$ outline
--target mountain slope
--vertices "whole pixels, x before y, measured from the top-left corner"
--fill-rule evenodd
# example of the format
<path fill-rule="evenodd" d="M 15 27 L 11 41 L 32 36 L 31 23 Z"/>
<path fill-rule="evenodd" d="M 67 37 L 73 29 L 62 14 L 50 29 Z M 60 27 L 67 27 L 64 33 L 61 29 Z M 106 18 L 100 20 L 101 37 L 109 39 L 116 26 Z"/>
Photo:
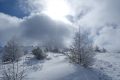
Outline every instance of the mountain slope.
<path fill-rule="evenodd" d="M 92 70 L 88 70 L 84 68 L 79 66 L 80 65 L 74 65 L 68 62 L 68 61 L 64 55 L 60 54 L 55 54 L 49 53 L 49 58 L 52 58 L 49 60 L 47 60 L 43 63 L 41 63 L 42 67 L 41 65 L 42 69 L 36 71 L 31 73 L 31 71 L 28 75 L 29 80 L 99 80 L 98 75 L 94 72 Z M 39 64 L 38 62 L 37 66 Z"/>

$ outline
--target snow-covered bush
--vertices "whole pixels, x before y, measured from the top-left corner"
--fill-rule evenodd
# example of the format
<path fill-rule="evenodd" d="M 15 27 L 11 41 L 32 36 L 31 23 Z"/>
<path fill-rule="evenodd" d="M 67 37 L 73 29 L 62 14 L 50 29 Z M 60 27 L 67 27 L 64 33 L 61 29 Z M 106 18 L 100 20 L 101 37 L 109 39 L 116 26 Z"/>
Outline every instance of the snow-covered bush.
<path fill-rule="evenodd" d="M 75 37 L 74 37 L 72 46 L 70 50 L 71 54 L 70 53 L 69 57 L 72 61 L 77 63 L 85 67 L 87 67 L 91 66 L 94 60 L 93 58 L 94 54 L 93 45 L 92 47 L 92 42 L 89 40 L 88 35 L 87 33 L 80 33 L 80 31 L 78 32 L 76 32 Z"/>
<path fill-rule="evenodd" d="M 95 52 L 101 52 L 100 48 L 97 46 L 95 46 L 94 49 Z"/>
<path fill-rule="evenodd" d="M 18 42 L 17 43 L 17 39 L 16 41 L 14 38 L 9 41 L 7 43 L 4 47 L 3 49 L 2 60 L 4 62 L 10 62 L 17 61 L 22 55 L 22 51 L 20 46 Z"/>
<path fill-rule="evenodd" d="M 38 47 L 32 50 L 32 54 L 39 60 L 41 60 L 45 58 L 46 56 L 46 54 L 42 51 L 43 50 Z"/>

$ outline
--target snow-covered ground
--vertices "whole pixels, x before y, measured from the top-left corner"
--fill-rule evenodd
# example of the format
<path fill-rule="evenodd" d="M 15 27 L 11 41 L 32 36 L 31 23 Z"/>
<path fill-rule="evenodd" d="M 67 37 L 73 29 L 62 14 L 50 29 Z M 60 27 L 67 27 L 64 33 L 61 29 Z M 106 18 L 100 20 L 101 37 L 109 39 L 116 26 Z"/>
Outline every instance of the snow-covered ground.
<path fill-rule="evenodd" d="M 71 63 L 69 61 L 66 56 L 62 54 L 52 53 L 47 53 L 48 55 L 47 59 L 43 60 L 36 60 L 32 54 L 28 54 L 20 59 L 19 63 L 21 66 L 24 62 L 24 64 L 26 71 L 26 73 L 27 75 L 25 80 L 120 80 L 120 54 L 116 53 L 98 53 L 95 57 L 95 62 L 92 68 L 87 68 L 89 69 L 84 68 L 79 65 Z M 7 63 L 6 65 L 8 65 Z"/>
<path fill-rule="evenodd" d="M 95 68 L 99 70 L 110 77 L 111 77 L 111 80 L 120 80 L 120 53 L 98 53 L 95 58 L 96 58 L 96 61 L 94 67 Z"/>
<path fill-rule="evenodd" d="M 49 60 L 46 60 L 38 62 L 32 66 L 35 67 L 36 65 L 36 67 L 35 71 L 34 71 L 31 69 L 28 70 L 28 77 L 27 75 L 28 80 L 99 80 L 99 78 L 97 74 L 92 70 L 86 69 L 82 67 L 78 66 L 80 65 L 75 65 L 71 63 L 70 64 L 65 55 L 61 54 L 56 54 L 50 53 L 48 54 Z M 38 67 L 39 65 L 39 68 L 37 68 Z"/>

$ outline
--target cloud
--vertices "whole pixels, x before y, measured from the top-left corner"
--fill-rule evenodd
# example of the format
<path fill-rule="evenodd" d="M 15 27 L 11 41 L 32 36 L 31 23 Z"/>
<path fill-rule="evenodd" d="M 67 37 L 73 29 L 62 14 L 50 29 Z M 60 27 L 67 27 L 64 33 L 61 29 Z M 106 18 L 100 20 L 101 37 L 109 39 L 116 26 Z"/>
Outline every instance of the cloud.
<path fill-rule="evenodd" d="M 81 26 L 81 28 L 85 29 L 91 32 L 91 35 L 90 35 L 93 39 L 93 41 L 95 45 L 99 45 L 101 47 L 107 48 L 108 50 L 113 51 L 119 51 L 120 49 L 120 43 L 119 45 L 120 38 L 119 38 L 120 25 L 119 20 L 120 22 L 120 15 L 119 17 L 120 11 L 120 0 L 68 0 L 71 5 L 73 10 L 76 15 L 75 16 L 81 12 L 78 11 L 84 11 L 86 9 L 90 9 L 89 12 L 82 17 L 80 17 L 77 23 Z M 116 24 L 117 26 L 115 29 Z"/>
<path fill-rule="evenodd" d="M 104 24 L 109 23 L 114 23 L 119 24 L 120 19 L 119 15 L 120 11 L 119 8 L 120 6 L 119 5 L 120 1 L 118 0 L 112 1 L 114 0 L 106 0 L 102 1 L 102 5 L 100 2 L 95 8 L 96 9 L 94 9 L 82 19 L 81 19 L 80 23 L 85 24 L 87 24 L 89 26 L 95 26 Z"/>
<path fill-rule="evenodd" d="M 0 43 L 3 44 L 7 42 L 5 41 L 7 41 L 12 37 L 20 34 L 21 33 L 19 29 L 19 25 L 22 20 L 16 17 L 10 16 L 6 14 L 2 13 L 0 13 Z"/>
<path fill-rule="evenodd" d="M 120 26 L 115 27 L 117 26 L 113 27 L 113 25 L 111 26 L 109 25 L 108 27 L 104 27 L 100 32 L 99 34 L 101 34 L 96 36 L 94 42 L 95 40 L 95 44 L 101 46 L 99 47 L 104 47 L 110 51 L 119 52 L 120 50 Z"/>
<path fill-rule="evenodd" d="M 22 23 L 22 27 L 24 28 L 23 36 L 27 38 L 28 39 L 30 39 L 36 42 L 36 41 L 43 42 L 43 44 L 45 44 L 51 41 L 51 45 L 53 45 L 61 47 L 65 46 L 68 41 L 70 41 L 71 36 L 72 32 L 70 31 L 72 31 L 72 27 L 68 24 L 64 23 L 65 22 L 54 21 L 47 16 L 43 14 L 34 14 L 36 15 L 32 15 L 28 17 L 25 19 L 24 20 Z"/>
<path fill-rule="evenodd" d="M 21 8 L 23 8 L 25 12 L 29 12 L 31 14 L 22 19 L 4 14 L 2 13 L 0 13 L 0 40 L 3 44 L 4 43 L 12 36 L 17 35 L 22 38 L 25 39 L 25 43 L 31 44 L 29 43 L 46 42 L 51 42 L 51 44 L 54 44 L 62 46 L 69 42 L 71 38 L 73 28 L 69 25 L 65 23 L 56 21 L 54 21 L 47 16 L 42 14 L 36 14 L 42 12 L 42 10 L 44 10 L 47 1 L 45 0 L 25 0 L 27 1 L 20 0 L 20 4 Z M 119 43 L 120 38 L 119 34 L 120 30 L 120 25 L 119 20 L 120 22 L 120 15 L 119 17 L 120 11 L 120 1 L 118 0 L 67 0 L 71 8 L 71 13 L 69 13 L 79 21 L 75 22 L 83 28 L 81 29 L 85 29 L 90 32 L 91 32 L 90 36 L 93 38 L 94 44 L 108 49 L 109 50 L 116 51 L 114 50 L 119 51 L 120 44 Z M 70 19 L 72 19 L 71 16 Z"/>
<path fill-rule="evenodd" d="M 98 26 L 108 23 L 114 23 L 119 24 L 120 18 L 119 14 L 120 12 L 120 8 L 119 10 L 120 6 L 120 1 L 118 0 L 113 1 L 115 0 L 67 0 L 68 2 L 71 6 L 71 13 L 72 11 L 75 15 L 75 16 L 82 12 L 83 11 L 87 10 L 90 11 L 86 13 L 88 14 L 84 15 L 85 16 L 81 18 L 80 16 L 79 20 L 79 24 L 82 25 L 90 26 L 91 27 Z"/>
<path fill-rule="evenodd" d="M 54 21 L 47 16 L 43 14 L 33 14 L 29 16 L 22 19 L 15 17 L 11 16 L 1 13 L 0 14 L 0 41 L 3 45 L 4 44 L 13 37 L 15 36 L 16 37 L 20 39 L 18 40 L 20 40 L 26 45 L 33 45 L 41 43 L 43 44 L 41 45 L 49 43 L 54 46 L 59 47 L 64 47 L 69 45 L 68 42 L 70 41 L 72 33 L 72 28 L 69 24 L 63 23 L 65 22 Z"/>
<path fill-rule="evenodd" d="M 46 0 L 19 0 L 19 5 L 24 12 L 28 14 L 35 13 L 39 13 L 44 9 L 46 4 Z"/>
<path fill-rule="evenodd" d="M 115 23 L 119 23 L 119 18 L 120 20 L 119 16 L 120 10 L 119 11 L 120 4 L 119 6 L 120 1 L 118 0 L 112 1 L 114 0 L 67 0 L 68 3 L 71 9 L 71 11 L 70 15 L 72 15 L 76 16 L 80 14 L 81 12 L 85 14 L 84 16 L 83 14 L 84 18 L 83 16 L 81 20 L 81 16 L 80 19 L 79 23 L 84 25 L 93 26 L 100 25 L 106 23 L 110 23 L 114 22 Z M 20 4 L 23 10 L 25 8 L 24 12 L 25 11 L 28 11 L 32 13 L 36 12 L 40 12 L 39 13 L 46 8 L 47 0 L 25 0 L 27 1 L 22 0 L 19 2 L 21 2 Z"/>

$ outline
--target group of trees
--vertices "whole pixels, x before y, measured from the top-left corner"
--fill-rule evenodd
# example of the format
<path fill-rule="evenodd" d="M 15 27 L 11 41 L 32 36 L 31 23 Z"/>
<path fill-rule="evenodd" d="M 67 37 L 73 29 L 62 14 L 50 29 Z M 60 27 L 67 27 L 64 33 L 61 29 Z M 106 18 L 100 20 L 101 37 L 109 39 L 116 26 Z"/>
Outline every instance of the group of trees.
<path fill-rule="evenodd" d="M 94 58 L 93 58 L 95 54 L 95 50 L 94 52 L 92 41 L 91 42 L 88 36 L 88 33 L 84 32 L 85 33 L 81 33 L 79 29 L 78 33 L 77 31 L 74 37 L 72 45 L 69 52 L 70 52 L 69 56 L 70 60 L 81 65 L 81 66 L 88 67 L 92 65 L 94 61 Z M 19 71 L 19 67 L 18 64 L 19 64 L 18 62 L 20 58 L 20 57 L 24 54 L 22 53 L 26 51 L 22 51 L 21 47 L 17 41 L 18 40 L 13 39 L 9 41 L 8 41 L 6 45 L 5 45 L 3 49 L 2 62 L 5 63 L 11 63 L 11 66 L 13 67 L 5 69 L 3 73 L 4 75 L 3 80 L 22 80 L 24 76 L 24 69 L 23 71 Z M 45 53 L 40 47 L 37 47 L 32 50 L 32 54 L 34 55 L 36 59 L 41 60 L 46 58 L 46 54 Z M 54 50 L 54 52 L 58 52 L 59 51 L 56 47 Z M 98 48 L 95 49 L 98 50 Z"/>
<path fill-rule="evenodd" d="M 22 68 L 20 67 L 21 63 L 19 66 L 19 61 L 20 57 L 24 55 L 24 52 L 27 52 L 22 49 L 22 45 L 20 45 L 17 39 L 13 38 L 11 40 L 7 42 L 7 43 L 4 47 L 2 51 L 2 61 L 3 65 L 2 63 L 3 67 L 3 75 L 2 79 L 5 80 L 23 80 L 25 76 L 24 64 L 22 67 L 24 68 Z M 32 54 L 34 55 L 36 59 L 41 60 L 46 58 L 46 55 L 42 49 L 38 47 L 37 47 L 32 50 Z M 9 64 L 8 63 L 10 64 L 6 66 L 5 64 Z"/>
<path fill-rule="evenodd" d="M 20 57 L 28 53 L 28 51 L 27 50 L 23 50 L 22 45 L 20 45 L 18 41 L 15 39 L 11 39 L 11 40 L 7 42 L 7 43 L 4 47 L 2 51 L 2 62 L 5 63 L 10 63 L 19 61 Z M 45 58 L 46 56 L 44 49 L 43 51 L 42 48 L 38 47 L 35 47 L 34 49 L 34 46 L 32 51 L 31 51 L 33 55 L 34 55 L 36 59 L 40 60 Z"/>

